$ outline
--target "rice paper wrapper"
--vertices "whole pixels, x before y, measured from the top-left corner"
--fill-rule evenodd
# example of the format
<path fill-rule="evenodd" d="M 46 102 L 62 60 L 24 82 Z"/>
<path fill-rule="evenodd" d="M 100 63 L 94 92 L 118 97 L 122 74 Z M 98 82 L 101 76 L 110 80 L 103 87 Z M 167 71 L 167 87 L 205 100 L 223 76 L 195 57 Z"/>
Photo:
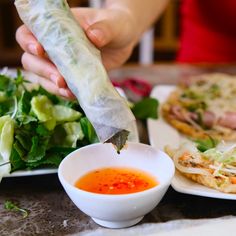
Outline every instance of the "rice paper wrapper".
<path fill-rule="evenodd" d="M 94 127 L 101 142 L 104 142 L 120 131 L 124 130 L 131 131 L 128 140 L 138 142 L 138 134 L 134 115 L 129 108 L 125 99 L 121 97 L 113 86 L 102 63 L 100 52 L 87 38 L 83 30 L 73 16 L 66 1 L 62 0 L 16 0 L 15 5 L 22 20 L 40 42 L 51 59 L 65 79 L 69 88 L 77 98 L 86 115 Z"/>

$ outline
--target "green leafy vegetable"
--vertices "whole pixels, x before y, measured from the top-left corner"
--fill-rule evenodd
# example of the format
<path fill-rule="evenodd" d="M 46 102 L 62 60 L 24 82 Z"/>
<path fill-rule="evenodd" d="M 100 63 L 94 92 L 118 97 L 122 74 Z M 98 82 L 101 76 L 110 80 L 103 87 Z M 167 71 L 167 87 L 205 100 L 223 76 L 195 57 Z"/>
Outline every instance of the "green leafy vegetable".
<path fill-rule="evenodd" d="M 68 122 L 64 124 L 63 127 L 65 129 L 67 136 L 66 135 L 65 140 L 66 144 L 72 147 L 76 147 L 77 141 L 78 140 L 82 140 L 84 138 L 84 134 L 82 130 L 81 126 L 79 122 Z"/>
<path fill-rule="evenodd" d="M 58 147 L 53 147 L 47 151 L 47 155 L 45 156 L 40 160 L 36 162 L 29 163 L 27 164 L 28 168 L 32 168 L 31 169 L 44 166 L 59 166 L 60 163 L 63 159 L 66 156 L 71 152 L 75 150 L 76 150 L 76 148 Z"/>
<path fill-rule="evenodd" d="M 80 112 L 76 111 L 73 109 L 72 108 L 61 105 L 56 105 L 54 106 L 53 107 L 53 116 L 56 120 L 57 122 L 74 121 L 78 120 L 82 115 Z"/>
<path fill-rule="evenodd" d="M 24 160 L 29 163 L 36 162 L 40 160 L 45 156 L 46 152 L 46 148 L 48 144 L 49 140 L 49 138 L 43 138 L 38 136 L 34 136 L 31 140 L 32 145 L 27 155 L 25 157 L 24 155 Z"/>
<path fill-rule="evenodd" d="M 134 104 L 133 108 L 132 106 L 132 111 L 134 114 L 136 118 L 141 119 L 145 119 L 150 118 L 157 119 L 158 117 L 158 106 L 159 104 L 157 100 L 153 98 L 144 98 L 144 99 Z"/>
<path fill-rule="evenodd" d="M 218 140 L 214 139 L 213 138 L 209 136 L 210 137 L 203 139 L 198 139 L 193 141 L 195 141 L 197 145 L 197 149 L 202 152 L 204 152 L 208 150 L 209 149 L 215 148 L 217 146 L 218 142 Z"/>
<path fill-rule="evenodd" d="M 0 75 L 0 91 L 2 91 L 6 97 L 8 97 L 12 96 L 12 94 L 16 91 L 16 87 L 17 88 L 15 83 L 11 83 L 11 82 L 8 77 L 4 75 Z"/>
<path fill-rule="evenodd" d="M 221 162 L 221 161 L 223 158 L 223 152 L 220 151 L 214 148 L 210 148 L 212 149 L 209 149 L 205 151 L 204 150 L 204 154 L 205 158 L 212 160 L 217 160 L 215 161 Z"/>
<path fill-rule="evenodd" d="M 58 167 L 62 159 L 68 154 L 78 148 L 98 141 L 97 136 L 91 124 L 85 116 L 78 102 L 76 101 L 68 101 L 55 95 L 51 94 L 39 86 L 31 88 L 33 86 L 27 86 L 26 81 L 19 70 L 15 79 L 4 75 L 0 75 L 0 161 L 5 162 L 10 161 L 11 167 L 11 172 L 18 170 L 30 169 L 46 167 Z"/>
<path fill-rule="evenodd" d="M 202 100 L 204 99 L 204 95 L 201 93 L 199 93 L 191 89 L 186 89 L 182 95 L 183 98 L 198 99 Z"/>
<path fill-rule="evenodd" d="M 33 97 L 31 101 L 31 106 L 32 110 L 37 117 L 39 121 L 44 122 L 52 119 L 53 117 L 53 105 L 49 98 L 47 96 L 43 95 L 40 95 Z"/>
<path fill-rule="evenodd" d="M 218 84 L 212 84 L 210 88 L 209 89 L 209 93 L 212 98 L 216 98 L 220 96 L 221 94 L 221 89 Z"/>
<path fill-rule="evenodd" d="M 8 116 L 3 116 L 1 117 L 0 118 L 0 153 L 1 157 L 5 162 L 9 161 L 12 146 L 13 142 L 14 130 L 14 121 Z"/>
<path fill-rule="evenodd" d="M 206 110 L 207 108 L 207 104 L 203 101 L 197 101 L 197 100 L 192 102 L 187 104 L 183 104 L 189 111 L 193 112 L 199 110 Z"/>
<path fill-rule="evenodd" d="M 125 145 L 129 134 L 129 131 L 123 130 L 119 132 L 114 135 L 114 136 L 105 142 L 110 143 L 112 143 L 115 147 L 117 151 L 118 154 L 120 154 L 120 152 Z"/>
<path fill-rule="evenodd" d="M 88 119 L 87 117 L 84 117 L 80 119 L 80 121 L 81 127 L 87 141 L 91 143 L 95 143 L 99 141 L 95 131 L 92 125 Z"/>
<path fill-rule="evenodd" d="M 236 148 L 234 147 L 232 147 L 232 148 L 224 150 L 218 150 L 217 148 L 213 148 L 206 150 L 203 154 L 206 159 L 212 160 L 220 163 L 227 164 L 232 164 L 236 162 Z"/>
<path fill-rule="evenodd" d="M 23 75 L 20 69 L 17 69 L 17 75 L 15 79 L 14 83 L 18 89 L 20 85 L 21 86 L 25 89 L 24 84 L 24 83 L 28 83 L 30 82 L 25 80 Z"/>
<path fill-rule="evenodd" d="M 32 97 L 32 96 L 27 90 L 23 91 L 19 99 L 17 110 L 16 116 L 18 121 L 21 123 L 19 124 L 26 124 L 32 121 L 36 121 L 38 119 L 35 119 L 37 118 L 27 114 L 30 112 L 31 106 L 30 102 Z"/>
<path fill-rule="evenodd" d="M 5 209 L 11 211 L 20 212 L 22 214 L 23 218 L 26 218 L 29 214 L 28 210 L 22 208 L 18 206 L 14 203 L 11 201 L 5 201 L 4 206 Z"/>
<path fill-rule="evenodd" d="M 23 160 L 22 158 L 25 154 L 24 149 L 22 153 L 22 150 L 18 142 L 16 140 L 13 145 L 10 158 L 11 168 L 11 172 L 13 172 L 17 170 L 24 169 L 26 168 L 26 164 Z"/>

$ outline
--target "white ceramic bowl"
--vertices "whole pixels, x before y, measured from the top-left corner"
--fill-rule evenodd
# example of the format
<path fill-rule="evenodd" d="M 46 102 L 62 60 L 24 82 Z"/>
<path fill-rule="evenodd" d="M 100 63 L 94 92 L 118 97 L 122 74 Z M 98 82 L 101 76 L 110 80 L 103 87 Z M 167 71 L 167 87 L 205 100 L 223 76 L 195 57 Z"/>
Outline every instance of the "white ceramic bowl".
<path fill-rule="evenodd" d="M 144 215 L 151 211 L 160 201 L 170 185 L 174 172 L 174 165 L 171 159 L 163 152 L 155 149 L 148 145 L 137 143 L 128 143 L 127 149 L 122 150 L 121 154 L 117 154 L 114 148 L 111 144 L 102 144 L 100 143 L 87 146 L 79 149 L 73 152 L 63 159 L 59 167 L 58 174 L 60 181 L 69 197 L 80 210 L 91 217 L 94 221 L 100 225 L 111 228 L 121 228 L 130 226 L 136 224 L 142 219 Z M 158 179 L 159 185 L 147 190 L 137 193 L 114 195 L 93 193 L 78 189 L 74 185 L 77 180 L 83 175 L 93 170 L 107 167 L 124 167 L 140 169 L 149 173 Z"/>

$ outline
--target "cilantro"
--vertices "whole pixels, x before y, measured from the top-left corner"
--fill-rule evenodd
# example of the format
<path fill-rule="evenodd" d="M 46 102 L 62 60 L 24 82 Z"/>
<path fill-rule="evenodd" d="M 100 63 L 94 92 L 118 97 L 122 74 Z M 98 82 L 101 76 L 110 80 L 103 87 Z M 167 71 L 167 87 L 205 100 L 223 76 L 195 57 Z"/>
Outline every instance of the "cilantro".
<path fill-rule="evenodd" d="M 18 206 L 14 203 L 11 201 L 5 201 L 4 206 L 5 209 L 11 211 L 20 212 L 22 214 L 23 218 L 26 218 L 29 214 L 28 210 L 22 208 Z"/>

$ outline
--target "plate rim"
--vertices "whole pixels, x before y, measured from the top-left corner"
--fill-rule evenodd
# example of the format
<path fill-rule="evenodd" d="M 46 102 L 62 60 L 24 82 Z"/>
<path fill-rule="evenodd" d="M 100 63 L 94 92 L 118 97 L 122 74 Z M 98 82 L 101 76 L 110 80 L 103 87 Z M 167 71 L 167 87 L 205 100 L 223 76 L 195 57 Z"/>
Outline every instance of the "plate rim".
<path fill-rule="evenodd" d="M 46 168 L 44 169 L 25 170 L 18 170 L 4 176 L 2 177 L 5 178 L 22 177 L 32 176 L 43 175 L 52 174 L 56 174 L 58 172 L 58 168 Z"/>

